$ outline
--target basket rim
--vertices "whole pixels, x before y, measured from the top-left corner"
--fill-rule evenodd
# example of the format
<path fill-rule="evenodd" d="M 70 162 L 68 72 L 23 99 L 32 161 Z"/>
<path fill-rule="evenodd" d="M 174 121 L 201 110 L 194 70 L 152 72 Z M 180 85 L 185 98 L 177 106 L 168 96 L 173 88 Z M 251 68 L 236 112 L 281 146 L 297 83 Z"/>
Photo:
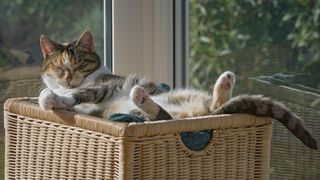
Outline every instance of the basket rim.
<path fill-rule="evenodd" d="M 163 135 L 171 133 L 177 133 L 187 131 L 195 131 L 207 129 L 222 129 L 239 128 L 255 126 L 257 127 L 267 125 L 273 122 L 270 118 L 260 117 L 244 114 L 233 114 L 213 115 L 182 119 L 151 121 L 141 123 L 133 122 L 128 123 L 126 122 L 115 122 L 92 116 L 63 110 L 53 110 L 45 111 L 41 110 L 38 104 L 33 102 L 37 101 L 37 97 L 21 97 L 19 98 L 12 98 L 7 100 L 4 104 L 4 113 L 9 112 L 11 114 L 21 115 L 30 118 L 38 119 L 70 126 L 77 127 L 101 133 L 112 135 L 118 137 L 141 137 Z"/>

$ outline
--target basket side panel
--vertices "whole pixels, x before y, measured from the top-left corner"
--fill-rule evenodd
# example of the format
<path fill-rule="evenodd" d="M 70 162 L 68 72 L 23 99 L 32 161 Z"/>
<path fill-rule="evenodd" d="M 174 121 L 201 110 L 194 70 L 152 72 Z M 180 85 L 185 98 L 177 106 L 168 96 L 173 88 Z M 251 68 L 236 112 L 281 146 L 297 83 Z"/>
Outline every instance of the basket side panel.
<path fill-rule="evenodd" d="M 219 130 L 214 131 L 213 138 L 206 148 L 199 152 L 192 151 L 186 148 L 182 142 L 178 134 L 136 139 L 134 147 L 133 169 L 133 175 L 134 179 L 185 179 L 269 179 L 269 168 L 270 148 L 272 128 L 272 124 L 268 124 L 260 127 L 250 127 L 233 129 Z"/>
<path fill-rule="evenodd" d="M 119 140 L 107 135 L 77 128 L 30 118 L 7 112 L 5 112 L 6 126 L 6 178 L 9 179 L 117 179 L 119 166 Z"/>

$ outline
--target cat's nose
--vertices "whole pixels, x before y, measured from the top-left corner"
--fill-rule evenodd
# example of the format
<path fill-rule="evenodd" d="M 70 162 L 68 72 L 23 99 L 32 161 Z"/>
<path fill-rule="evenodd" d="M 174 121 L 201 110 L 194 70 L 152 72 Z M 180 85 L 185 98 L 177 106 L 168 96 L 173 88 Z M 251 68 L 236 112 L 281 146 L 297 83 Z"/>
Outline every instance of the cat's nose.
<path fill-rule="evenodd" d="M 72 76 L 70 75 L 66 77 L 66 81 L 68 82 L 68 85 L 72 79 Z"/>

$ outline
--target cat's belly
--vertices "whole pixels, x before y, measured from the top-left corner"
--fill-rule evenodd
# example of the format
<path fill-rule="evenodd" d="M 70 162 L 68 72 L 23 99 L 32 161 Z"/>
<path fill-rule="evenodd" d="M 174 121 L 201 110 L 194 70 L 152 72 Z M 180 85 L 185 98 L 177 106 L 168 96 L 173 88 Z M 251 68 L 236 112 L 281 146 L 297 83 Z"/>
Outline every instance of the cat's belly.
<path fill-rule="evenodd" d="M 132 101 L 132 100 L 127 97 L 124 97 L 120 98 L 115 98 L 106 103 L 106 105 L 104 109 L 103 110 L 103 117 L 105 117 L 106 118 L 115 113 L 123 113 L 130 114 L 134 109 L 138 109 L 137 108 Z"/>
<path fill-rule="evenodd" d="M 83 114 L 89 114 L 101 116 L 102 113 L 104 108 L 103 109 L 103 105 L 99 104 L 83 103 L 84 104 L 80 104 L 73 107 L 75 108 L 73 108 L 75 112 Z"/>
<path fill-rule="evenodd" d="M 204 103 L 183 103 L 185 104 L 177 105 L 173 105 L 167 104 L 163 105 L 163 107 L 168 113 L 172 115 L 174 119 L 179 119 L 184 118 L 201 116 L 205 116 L 210 114 L 210 112 L 207 106 L 204 105 Z"/>
<path fill-rule="evenodd" d="M 174 119 L 178 119 L 190 117 L 203 116 L 208 115 L 210 114 L 209 105 L 207 102 L 211 102 L 211 97 L 204 93 L 192 92 L 191 93 L 183 91 L 176 91 L 176 93 L 170 94 L 165 95 L 165 94 L 153 97 L 152 98 L 155 102 L 165 109 L 168 113 L 172 115 Z M 190 94 L 185 94 L 188 93 Z"/>

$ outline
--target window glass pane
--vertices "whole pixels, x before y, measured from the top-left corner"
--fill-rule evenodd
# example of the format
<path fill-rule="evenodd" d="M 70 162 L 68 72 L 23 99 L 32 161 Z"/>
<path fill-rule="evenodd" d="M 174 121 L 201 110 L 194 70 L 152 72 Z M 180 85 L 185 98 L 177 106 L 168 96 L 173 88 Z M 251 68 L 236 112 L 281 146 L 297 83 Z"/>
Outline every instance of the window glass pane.
<path fill-rule="evenodd" d="M 50 38 L 59 42 L 70 42 L 78 39 L 82 32 L 88 29 L 92 31 L 94 36 L 95 46 L 97 52 L 103 62 L 104 56 L 104 20 L 111 21 L 111 0 L 107 0 L 104 8 L 104 0 L 54 0 L 50 1 L 36 0 L 1 0 L 0 5 L 0 13 L 1 11 L 0 22 L 1 26 L 0 31 L 0 102 L 1 112 L 0 116 L 1 126 L 1 166 L 0 177 L 3 177 L 4 157 L 3 150 L 4 152 L 3 109 L 3 104 L 6 99 L 11 97 L 32 96 L 37 96 L 41 85 L 40 74 L 40 66 L 42 62 L 42 56 L 39 44 L 39 38 L 42 33 Z M 108 27 L 107 33 L 110 41 L 111 33 L 111 27 Z M 110 48 L 111 41 L 105 44 Z M 104 19 L 104 9 L 105 9 L 107 17 Z M 110 62 L 112 58 L 107 58 Z M 111 57 L 111 53 L 107 54 Z"/>
<path fill-rule="evenodd" d="M 286 1 L 274 0 L 270 1 L 252 0 L 245 1 L 229 0 L 207 0 L 201 1 L 189 0 L 189 37 L 190 43 L 189 82 L 190 86 L 207 90 L 211 89 L 215 80 L 223 71 L 230 70 L 236 73 L 237 80 L 234 94 L 263 94 L 279 100 L 287 105 L 295 112 L 305 119 L 307 125 L 313 133 L 316 139 L 320 140 L 320 33 L 320 1 Z M 279 123 L 275 123 L 272 142 L 271 177 L 275 179 L 312 179 L 319 177 L 320 160 L 319 155 L 307 148 L 283 127 Z"/>
<path fill-rule="evenodd" d="M 112 69 L 112 48 L 112 0 L 104 0 L 104 18 L 105 16 L 104 23 L 104 28 L 105 32 L 104 37 L 105 41 L 104 46 L 104 50 L 105 64 L 111 71 Z"/>

